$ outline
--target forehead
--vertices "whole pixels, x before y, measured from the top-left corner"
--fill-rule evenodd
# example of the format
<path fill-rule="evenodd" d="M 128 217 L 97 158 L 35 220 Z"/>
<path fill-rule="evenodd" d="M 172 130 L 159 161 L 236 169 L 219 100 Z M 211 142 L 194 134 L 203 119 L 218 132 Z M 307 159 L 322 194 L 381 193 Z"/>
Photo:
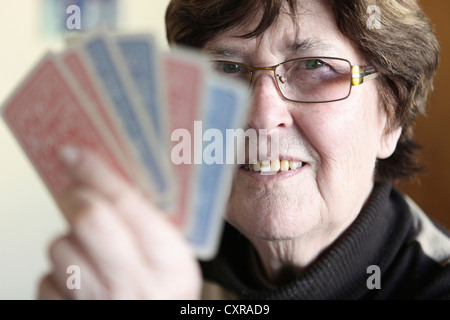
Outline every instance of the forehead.
<path fill-rule="evenodd" d="M 296 16 L 292 15 L 287 5 L 283 5 L 277 18 L 262 34 L 252 38 L 245 38 L 240 36 L 253 32 L 257 28 L 263 15 L 263 9 L 258 10 L 250 21 L 242 25 L 231 28 L 219 34 L 208 42 L 203 49 L 206 53 L 218 58 L 247 58 L 264 51 L 286 58 L 314 55 L 332 56 L 346 58 L 352 61 L 358 59 L 358 55 L 348 39 L 342 35 L 337 26 L 330 8 L 322 0 L 298 0 L 296 8 Z"/>

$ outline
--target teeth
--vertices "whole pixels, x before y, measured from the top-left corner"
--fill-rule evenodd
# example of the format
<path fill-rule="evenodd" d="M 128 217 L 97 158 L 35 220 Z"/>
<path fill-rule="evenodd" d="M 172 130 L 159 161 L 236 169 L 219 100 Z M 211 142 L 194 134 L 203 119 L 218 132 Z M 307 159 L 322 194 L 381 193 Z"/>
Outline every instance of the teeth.
<path fill-rule="evenodd" d="M 289 166 L 291 170 L 295 170 L 303 166 L 303 164 L 304 163 L 300 162 L 289 161 Z"/>
<path fill-rule="evenodd" d="M 274 160 L 270 162 L 270 169 L 272 172 L 276 172 L 280 170 L 281 167 L 280 160 L 276 159 L 278 160 Z"/>
<path fill-rule="evenodd" d="M 289 165 L 289 161 L 285 160 L 281 160 L 280 168 L 282 172 L 290 171 L 289 170 L 290 166 Z"/>
<path fill-rule="evenodd" d="M 266 160 L 260 161 L 256 161 L 256 163 L 245 166 L 246 170 L 252 170 L 256 172 L 268 173 L 271 172 L 276 172 L 280 171 L 285 172 L 291 170 L 295 170 L 303 166 L 303 162 L 299 162 L 284 160 L 277 159 L 272 161 Z"/>
<path fill-rule="evenodd" d="M 271 171 L 270 162 L 271 161 L 265 160 L 261 161 L 260 164 L 261 172 L 269 172 Z"/>

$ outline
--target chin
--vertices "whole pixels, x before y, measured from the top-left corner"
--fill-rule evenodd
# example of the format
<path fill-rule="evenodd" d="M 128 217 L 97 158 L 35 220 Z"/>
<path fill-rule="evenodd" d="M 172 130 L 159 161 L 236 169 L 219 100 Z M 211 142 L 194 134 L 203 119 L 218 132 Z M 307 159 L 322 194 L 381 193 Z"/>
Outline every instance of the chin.
<path fill-rule="evenodd" d="M 235 177 L 225 218 L 233 226 L 248 238 L 254 238 L 276 240 L 284 240 L 297 238 L 319 228 L 324 221 L 320 213 L 320 207 L 313 205 L 321 203 L 314 191 L 313 182 L 309 173 L 310 168 L 306 165 L 294 171 L 285 172 L 270 176 L 263 176 L 242 169 L 238 171 Z"/>
<path fill-rule="evenodd" d="M 298 238 L 316 228 L 321 220 L 316 216 L 305 213 L 305 208 L 294 201 L 290 202 L 284 197 L 280 198 L 273 194 L 266 194 L 266 198 L 262 198 L 249 200 L 248 194 L 238 193 L 233 193 L 231 197 L 225 218 L 235 228 L 249 239 L 253 238 L 269 240 L 288 240 Z"/>

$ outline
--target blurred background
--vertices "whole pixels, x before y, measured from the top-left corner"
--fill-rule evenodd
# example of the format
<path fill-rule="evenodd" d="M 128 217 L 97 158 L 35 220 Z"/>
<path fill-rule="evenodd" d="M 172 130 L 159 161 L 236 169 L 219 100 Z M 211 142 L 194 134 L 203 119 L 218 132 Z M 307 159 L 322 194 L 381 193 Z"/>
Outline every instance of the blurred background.
<path fill-rule="evenodd" d="M 67 18 L 66 9 L 70 4 L 77 4 L 82 10 L 82 31 L 99 23 L 119 31 L 149 31 L 155 34 L 160 47 L 166 47 L 164 27 L 164 14 L 169 0 L 0 0 L 0 39 L 2 46 L 0 53 L 0 105 L 5 100 L 47 50 L 57 51 L 63 49 Z M 0 299 L 35 299 L 38 280 L 49 268 L 47 249 L 49 242 L 66 230 L 66 226 L 52 199 L 28 160 L 13 138 L 4 122 L 0 120 Z M 435 220 L 450 228 L 450 171 L 447 167 L 450 163 L 450 91 L 448 87 L 450 76 L 450 2 L 445 0 L 427 0 L 422 2 L 425 10 L 433 22 L 442 47 L 442 60 L 438 73 L 434 92 L 431 97 L 427 116 L 419 119 L 416 131 L 417 139 L 422 146 L 421 159 L 427 166 L 427 170 L 414 181 L 398 186 L 407 193 Z"/>
<path fill-rule="evenodd" d="M 450 111 L 450 92 L 449 88 L 450 78 L 450 1 L 442 0 L 422 0 L 420 3 L 431 20 L 435 28 L 436 34 L 441 46 L 441 60 L 435 80 L 435 90 L 431 95 L 427 110 L 427 115 L 418 118 L 415 134 L 417 142 L 423 147 L 419 159 L 426 166 L 426 170 L 413 181 L 401 184 L 400 188 L 418 203 L 427 214 L 450 229 Z"/>

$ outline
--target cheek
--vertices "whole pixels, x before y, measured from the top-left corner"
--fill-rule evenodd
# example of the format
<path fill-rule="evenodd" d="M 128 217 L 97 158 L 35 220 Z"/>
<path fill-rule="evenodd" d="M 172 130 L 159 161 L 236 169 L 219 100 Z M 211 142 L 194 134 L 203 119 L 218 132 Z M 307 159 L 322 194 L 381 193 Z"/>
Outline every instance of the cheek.
<path fill-rule="evenodd" d="M 362 170 L 373 171 L 380 138 L 379 119 L 376 99 L 365 99 L 356 92 L 353 92 L 351 97 L 345 100 L 333 103 L 318 105 L 308 113 L 300 114 L 296 116 L 297 123 L 303 134 L 317 154 L 317 166 L 324 169 L 335 169 L 343 172 L 353 172 Z M 374 172 L 368 172 L 369 175 Z"/>

